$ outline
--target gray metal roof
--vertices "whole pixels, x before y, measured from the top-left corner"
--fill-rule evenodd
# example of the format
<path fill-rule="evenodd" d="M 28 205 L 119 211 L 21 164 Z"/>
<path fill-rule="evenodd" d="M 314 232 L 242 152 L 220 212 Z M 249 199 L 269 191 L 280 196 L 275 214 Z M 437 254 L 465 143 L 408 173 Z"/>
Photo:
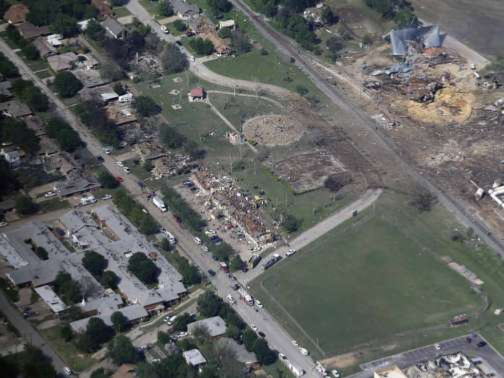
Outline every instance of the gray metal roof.
<path fill-rule="evenodd" d="M 108 17 L 101 23 L 102 27 L 115 37 L 117 38 L 120 34 L 124 32 L 125 30 L 124 26 L 122 25 L 116 20 L 114 18 Z"/>
<path fill-rule="evenodd" d="M 389 34 L 390 39 L 394 56 L 403 56 L 407 54 L 409 42 L 414 42 L 423 43 L 424 47 L 428 48 L 435 47 L 442 47 L 442 38 L 440 32 L 439 26 L 435 25 L 430 26 L 424 26 L 413 28 L 408 28 L 397 30 L 392 30 Z"/>
<path fill-rule="evenodd" d="M 252 352 L 247 351 L 243 344 L 241 345 L 231 338 L 224 337 L 217 340 L 216 343 L 218 348 L 223 348 L 230 349 L 234 353 L 236 360 L 242 363 L 247 365 L 254 364 L 258 362 L 256 355 Z"/>
<path fill-rule="evenodd" d="M 65 197 L 71 195 L 76 194 L 95 189 L 100 187 L 100 184 L 94 181 L 89 180 L 83 177 L 74 177 L 62 182 L 57 182 L 54 186 L 54 188 L 61 197 Z"/>
<path fill-rule="evenodd" d="M 206 363 L 206 360 L 202 354 L 198 349 L 194 349 L 183 352 L 183 356 L 187 364 L 195 367 Z"/>
<path fill-rule="evenodd" d="M 201 320 L 191 323 L 187 326 L 189 334 L 193 334 L 196 329 L 200 328 L 204 328 L 207 330 L 210 337 L 216 337 L 225 334 L 226 330 L 226 325 L 223 319 L 219 316 L 213 317 Z"/>
<path fill-rule="evenodd" d="M 95 317 L 102 319 L 106 325 L 112 326 L 111 316 L 115 312 L 121 312 L 130 322 L 139 320 L 144 318 L 148 316 L 148 314 L 144 307 L 138 304 L 128 306 L 118 309 L 112 310 Z M 70 323 L 71 328 L 76 332 L 82 332 L 86 330 L 87 325 L 89 321 L 92 317 L 81 319 Z"/>
<path fill-rule="evenodd" d="M 200 10 L 198 6 L 194 5 L 183 0 L 170 0 L 171 3 L 175 13 L 179 14 L 183 16 L 188 17 L 199 14 Z"/>

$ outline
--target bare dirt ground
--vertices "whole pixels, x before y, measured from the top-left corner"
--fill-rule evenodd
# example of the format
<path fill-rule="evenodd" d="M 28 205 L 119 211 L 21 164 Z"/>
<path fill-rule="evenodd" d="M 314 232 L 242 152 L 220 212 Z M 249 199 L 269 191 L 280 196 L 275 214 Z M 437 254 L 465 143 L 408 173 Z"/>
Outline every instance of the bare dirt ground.
<path fill-rule="evenodd" d="M 432 23 L 439 23 L 444 30 L 477 51 L 488 57 L 495 56 L 504 53 L 504 40 L 502 36 L 504 33 L 504 3 L 500 0 L 442 0 L 411 0 L 414 6 L 418 15 L 422 18 Z"/>
<path fill-rule="evenodd" d="M 304 132 L 303 126 L 295 118 L 284 115 L 263 115 L 254 117 L 246 121 L 243 126 L 243 132 L 248 141 L 254 141 L 261 145 L 270 147 L 288 145 L 298 141 L 302 136 Z"/>

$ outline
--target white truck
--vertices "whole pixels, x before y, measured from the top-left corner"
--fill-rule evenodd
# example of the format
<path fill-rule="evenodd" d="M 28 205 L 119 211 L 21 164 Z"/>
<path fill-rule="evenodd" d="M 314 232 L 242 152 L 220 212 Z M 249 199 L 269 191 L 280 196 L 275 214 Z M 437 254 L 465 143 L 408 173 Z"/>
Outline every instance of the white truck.
<path fill-rule="evenodd" d="M 82 196 L 79 201 L 81 206 L 84 206 L 96 203 L 97 201 L 94 195 L 90 194 L 86 196 Z"/>
<path fill-rule="evenodd" d="M 160 197 L 156 196 L 155 195 L 152 199 L 152 201 L 157 208 L 163 212 L 166 212 L 167 210 L 166 206 L 164 202 Z"/>
<path fill-rule="evenodd" d="M 242 288 L 241 287 L 238 291 L 239 294 L 241 299 L 245 301 L 249 306 L 253 306 L 254 305 L 254 301 L 251 295 L 250 295 Z"/>

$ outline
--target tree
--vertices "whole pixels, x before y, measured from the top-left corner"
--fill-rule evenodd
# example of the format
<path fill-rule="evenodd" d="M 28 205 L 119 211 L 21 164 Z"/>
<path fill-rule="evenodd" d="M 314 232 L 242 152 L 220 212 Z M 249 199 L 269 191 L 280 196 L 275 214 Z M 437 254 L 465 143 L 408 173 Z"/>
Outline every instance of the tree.
<path fill-rule="evenodd" d="M 157 278 L 159 275 L 159 269 L 144 253 L 138 252 L 131 256 L 128 262 L 128 270 L 140 279 L 144 284 L 148 285 L 157 284 Z"/>
<path fill-rule="evenodd" d="M 217 296 L 213 291 L 207 291 L 199 297 L 197 303 L 198 305 L 198 309 L 202 316 L 207 317 L 212 317 L 218 315 L 221 309 L 223 302 L 221 298 Z"/>
<path fill-rule="evenodd" d="M 82 334 L 78 335 L 78 336 L 75 341 L 75 346 L 81 351 L 87 353 L 92 353 L 99 349 L 99 345 L 92 337 L 85 333 Z"/>
<path fill-rule="evenodd" d="M 19 77 L 19 72 L 16 66 L 7 58 L 1 53 L 0 54 L 0 74 L 1 74 L 6 78 L 12 78 Z"/>
<path fill-rule="evenodd" d="M 90 378 L 108 378 L 113 374 L 103 368 L 98 368 L 92 372 Z"/>
<path fill-rule="evenodd" d="M 231 45 L 234 51 L 238 54 L 243 54 L 251 51 L 252 47 L 252 45 L 249 40 L 247 36 L 247 35 L 240 31 L 234 31 L 231 35 Z"/>
<path fill-rule="evenodd" d="M 54 82 L 54 86 L 59 95 L 64 98 L 68 98 L 72 97 L 78 93 L 83 87 L 82 83 L 76 78 L 74 74 L 68 71 L 61 71 L 63 72 L 58 72 L 55 76 Z"/>
<path fill-rule="evenodd" d="M 159 105 L 150 97 L 141 95 L 141 96 L 136 97 L 135 101 L 134 101 L 133 105 L 136 111 L 143 117 L 149 117 L 160 113 L 161 109 Z"/>
<path fill-rule="evenodd" d="M 282 227 L 289 233 L 293 233 L 299 230 L 300 227 L 302 223 L 302 221 L 294 216 L 290 214 L 287 214 L 284 219 L 282 223 Z"/>
<path fill-rule="evenodd" d="M 241 270 L 244 263 L 238 254 L 231 259 L 230 266 L 231 271 L 237 271 Z"/>
<path fill-rule="evenodd" d="M 183 32 L 187 30 L 187 26 L 182 20 L 178 19 L 172 23 L 172 24 L 175 29 L 180 32 Z"/>
<path fill-rule="evenodd" d="M 182 53 L 176 45 L 171 44 L 167 44 L 164 48 L 160 56 L 161 65 L 166 74 L 170 74 L 182 72 L 187 69 L 188 65 L 188 61 L 186 55 Z"/>
<path fill-rule="evenodd" d="M 113 271 L 105 270 L 107 271 L 104 271 L 101 277 L 100 282 L 101 283 L 103 287 L 108 288 L 113 290 L 117 289 L 120 279 Z"/>
<path fill-rule="evenodd" d="M 61 270 L 57 275 L 53 284 L 54 290 L 63 301 L 65 303 L 68 305 L 77 303 L 81 301 L 82 297 L 79 284 L 72 279 L 71 275 Z"/>
<path fill-rule="evenodd" d="M 113 313 L 112 312 L 111 319 L 114 330 L 118 333 L 120 333 L 126 331 L 129 327 L 129 322 L 128 318 L 126 318 L 122 312 L 117 311 Z"/>
<path fill-rule="evenodd" d="M 232 8 L 232 4 L 227 0 L 208 0 L 207 3 L 213 12 L 217 14 L 223 12 L 221 13 L 226 13 L 230 11 Z"/>
<path fill-rule="evenodd" d="M 64 324 L 60 330 L 60 334 L 64 341 L 67 342 L 71 341 L 73 338 L 73 333 L 72 329 L 69 324 Z"/>
<path fill-rule="evenodd" d="M 38 257 L 43 260 L 48 260 L 48 253 L 45 248 L 38 246 L 37 248 L 36 246 L 35 252 Z"/>
<path fill-rule="evenodd" d="M 232 32 L 230 28 L 221 28 L 218 33 L 219 37 L 224 39 L 229 38 L 231 38 L 232 34 Z"/>
<path fill-rule="evenodd" d="M 350 183 L 351 183 L 352 179 L 350 175 L 333 175 L 328 177 L 324 183 L 324 187 L 328 189 L 329 191 L 333 192 L 337 192 Z"/>
<path fill-rule="evenodd" d="M 214 51 L 214 47 L 213 43 L 209 40 L 198 37 L 190 40 L 189 44 L 192 49 L 199 55 L 209 55 L 213 53 Z"/>
<path fill-rule="evenodd" d="M 402 9 L 398 11 L 397 12 L 394 17 L 394 21 L 399 28 L 414 27 L 418 26 L 419 25 L 419 21 L 417 17 L 413 12 L 412 10 L 408 9 Z"/>
<path fill-rule="evenodd" d="M 160 0 L 158 6 L 157 11 L 160 16 L 165 17 L 170 17 L 174 15 L 174 11 L 172 6 L 170 2 L 167 0 Z"/>
<path fill-rule="evenodd" d="M 138 356 L 136 351 L 129 338 L 123 335 L 118 335 L 120 336 L 115 337 L 112 342 L 109 346 L 109 355 L 115 364 L 120 365 L 125 364 L 134 363 L 138 360 Z"/>
<path fill-rule="evenodd" d="M 12 171 L 10 167 L 8 162 L 2 157 L 0 157 L 0 177 L 2 178 L 0 181 L 0 199 L 4 195 L 11 193 L 19 188 L 19 183 L 16 177 Z"/>
<path fill-rule="evenodd" d="M 98 181 L 102 187 L 109 189 L 113 189 L 118 187 L 119 183 L 115 177 L 109 173 L 109 171 L 105 169 L 102 169 L 98 174 L 98 178 L 97 176 Z"/>
<path fill-rule="evenodd" d="M 112 6 L 117 7 L 123 6 L 127 4 L 128 4 L 129 0 L 112 0 Z"/>
<path fill-rule="evenodd" d="M 69 152 L 73 152 L 77 149 L 83 145 L 83 143 L 79 135 L 67 122 L 62 119 L 57 117 L 52 117 L 49 121 L 46 126 L 46 131 L 48 136 L 56 140 L 59 145 L 64 151 Z"/>
<path fill-rule="evenodd" d="M 38 210 L 38 206 L 34 203 L 30 197 L 20 194 L 16 196 L 15 203 L 15 208 L 17 213 L 21 215 L 30 215 L 36 213 Z"/>
<path fill-rule="evenodd" d="M 60 34 L 65 38 L 73 37 L 79 33 L 80 29 L 75 18 L 67 15 L 61 15 L 55 19 L 55 20 L 51 25 L 51 31 L 55 33 Z"/>
<path fill-rule="evenodd" d="M 124 95 L 127 93 L 127 89 L 126 89 L 125 85 L 122 84 L 124 83 L 118 82 L 114 84 L 113 88 L 114 92 L 115 92 L 120 96 Z"/>
<path fill-rule="evenodd" d="M 88 22 L 87 27 L 85 31 L 85 34 L 93 40 L 96 41 L 102 41 L 105 37 L 105 31 L 98 21 L 97 21 L 93 19 Z"/>
<path fill-rule="evenodd" d="M 18 146 L 28 154 L 33 155 L 39 151 L 40 147 L 40 141 L 33 130 L 27 127 L 27 126 L 23 120 L 11 118 L 4 118 L 1 123 L 0 132 L 0 139 L 3 143 L 10 142 L 15 145 Z"/>
<path fill-rule="evenodd" d="M 258 337 L 256 333 L 251 329 L 247 327 L 243 334 L 243 342 L 245 346 L 245 347 L 249 352 L 253 351 L 255 344 L 258 339 Z"/>
<path fill-rule="evenodd" d="M 124 71 L 118 66 L 115 64 L 106 64 L 101 66 L 99 70 L 102 77 L 108 80 L 114 81 L 123 79 L 125 75 L 124 76 Z"/>
<path fill-rule="evenodd" d="M 274 351 L 271 350 L 265 340 L 259 337 L 254 344 L 253 350 L 259 362 L 263 365 L 269 365 L 275 362 L 277 358 L 277 356 Z"/>
<path fill-rule="evenodd" d="M 87 251 L 82 259 L 83 266 L 95 277 L 101 277 L 104 271 L 108 265 L 108 261 L 100 254 L 94 251 Z"/>
<path fill-rule="evenodd" d="M 193 322 L 193 318 L 190 314 L 186 313 L 184 313 L 178 317 L 175 321 L 173 325 L 173 330 L 179 332 L 186 332 L 187 330 L 187 325 L 192 322 Z"/>
<path fill-rule="evenodd" d="M 21 355 L 19 362 L 19 366 L 21 371 L 21 376 L 29 378 L 57 378 L 57 373 L 51 363 L 51 361 L 42 351 L 35 347 L 30 344 L 27 344 L 24 351 Z"/>
<path fill-rule="evenodd" d="M 171 149 L 175 149 L 180 148 L 187 142 L 187 138 L 183 135 L 179 133 L 176 129 L 168 125 L 164 124 L 160 126 L 160 141 L 167 147 Z"/>
<path fill-rule="evenodd" d="M 114 335 L 113 329 L 109 326 L 107 326 L 101 318 L 92 317 L 87 324 L 85 334 L 87 335 L 96 342 L 98 347 L 104 343 L 109 341 Z"/>
<path fill-rule="evenodd" d="M 40 58 L 40 54 L 36 47 L 32 44 L 30 44 L 32 43 L 28 44 L 22 48 L 22 52 L 28 60 L 35 61 L 39 59 Z"/>
<path fill-rule="evenodd" d="M 321 19 L 324 25 L 332 25 L 336 24 L 339 20 L 339 18 L 337 17 L 329 6 L 326 6 L 322 11 L 321 15 Z"/>
<path fill-rule="evenodd" d="M 420 188 L 413 194 L 413 198 L 410 203 L 416 209 L 421 212 L 426 212 L 430 211 L 434 207 L 437 202 L 437 197 L 432 193 L 426 189 Z"/>

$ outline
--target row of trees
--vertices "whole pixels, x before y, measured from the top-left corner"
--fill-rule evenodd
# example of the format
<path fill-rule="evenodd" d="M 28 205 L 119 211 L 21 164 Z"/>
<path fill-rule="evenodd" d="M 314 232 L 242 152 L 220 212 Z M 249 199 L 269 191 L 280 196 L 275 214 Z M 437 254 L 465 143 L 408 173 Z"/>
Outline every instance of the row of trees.
<path fill-rule="evenodd" d="M 182 275 L 183 279 L 182 281 L 184 285 L 189 286 L 201 283 L 202 279 L 201 275 L 197 267 L 189 263 L 189 262 L 185 257 L 181 256 L 175 251 L 172 254 L 172 260 L 175 264 L 178 272 Z"/>
<path fill-rule="evenodd" d="M 23 120 L 8 117 L 0 118 L 0 143 L 11 143 L 19 147 L 29 155 L 34 155 L 40 150 L 40 141 L 33 130 L 29 128 Z"/>
<path fill-rule="evenodd" d="M 414 12 L 414 8 L 408 0 L 365 0 L 367 6 L 381 14 L 383 18 L 387 19 L 392 20 L 400 27 L 410 27 L 419 25 L 419 21 Z"/>
<path fill-rule="evenodd" d="M 20 79 L 13 82 L 12 87 L 12 91 L 15 96 L 21 101 L 28 105 L 29 108 L 34 112 L 46 112 L 49 108 L 49 101 L 46 95 L 42 93 L 40 89 L 33 84 L 33 82 Z"/>
<path fill-rule="evenodd" d="M 94 251 L 87 251 L 84 256 L 82 260 L 83 266 L 94 276 L 96 280 L 100 282 L 105 288 L 116 289 L 120 279 L 114 272 L 106 269 L 108 266 L 108 260 L 106 259 L 100 254 Z"/>
<path fill-rule="evenodd" d="M 57 378 L 58 374 L 54 368 L 49 357 L 43 354 L 41 350 L 28 343 L 22 352 L 16 355 L 16 359 L 10 356 L 4 357 L 0 357 L 0 369 L 2 376 L 7 377 L 45 378 Z"/>
<path fill-rule="evenodd" d="M 73 152 L 77 149 L 83 145 L 83 143 L 78 134 L 67 122 L 62 119 L 58 117 L 52 117 L 48 122 L 46 126 L 46 132 L 49 137 L 56 140 L 61 149 L 67 152 Z"/>
<path fill-rule="evenodd" d="M 121 189 L 115 193 L 113 199 L 114 203 L 119 209 L 138 229 L 142 234 L 151 235 L 157 233 L 159 229 L 159 226 L 152 216 L 141 207 L 135 200 L 130 197 L 126 191 Z"/>
<path fill-rule="evenodd" d="M 80 119 L 87 127 L 93 131 L 93 133 L 102 144 L 117 147 L 119 146 L 121 138 L 120 133 L 116 125 L 108 119 L 105 110 L 100 102 L 95 100 L 89 100 L 79 103 L 76 107 L 76 112 Z"/>
<path fill-rule="evenodd" d="M 19 77 L 19 72 L 16 66 L 6 57 L 1 52 L 0 55 L 0 74 L 5 78 L 9 78 L 7 79 Z"/>
<path fill-rule="evenodd" d="M 191 158 L 193 160 L 201 159 L 205 156 L 206 152 L 204 149 L 200 148 L 196 142 L 190 140 L 176 130 L 175 128 L 165 124 L 162 124 L 159 129 L 160 140 L 163 145 L 170 149 L 177 149 L 182 148 Z"/>

